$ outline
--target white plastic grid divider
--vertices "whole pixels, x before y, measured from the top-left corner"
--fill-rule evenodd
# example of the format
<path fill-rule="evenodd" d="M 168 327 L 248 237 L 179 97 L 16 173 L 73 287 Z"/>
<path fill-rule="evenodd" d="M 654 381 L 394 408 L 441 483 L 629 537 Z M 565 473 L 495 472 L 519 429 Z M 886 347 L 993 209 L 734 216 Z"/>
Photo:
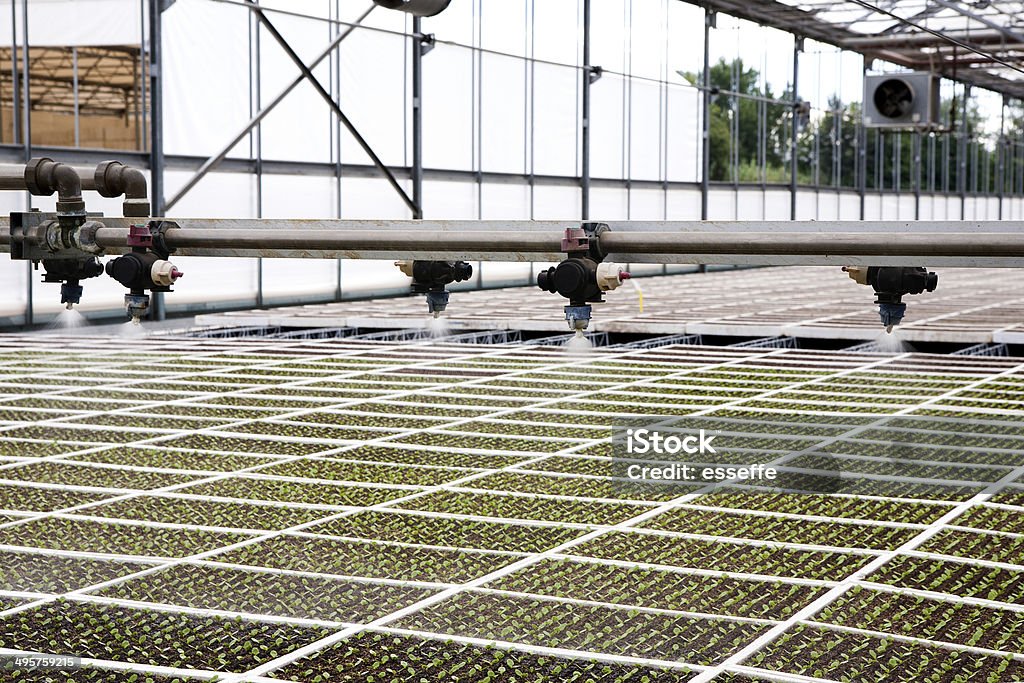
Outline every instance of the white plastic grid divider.
<path fill-rule="evenodd" d="M 858 581 L 868 576 L 898 555 L 913 551 L 940 531 L 950 522 L 977 503 L 984 500 L 1001 489 L 1003 484 L 1012 481 L 1024 473 L 1023 465 L 989 486 L 981 493 L 958 505 L 929 525 L 927 529 L 896 549 L 879 555 L 876 559 L 844 579 L 836 586 L 785 621 L 729 657 L 722 663 L 699 675 L 692 683 L 706 683 L 730 666 L 741 664 L 797 624 L 806 621 L 843 595 Z M 1020 373 L 1024 368 L 1024 364 L 1019 364 L 995 376 L 1006 376 Z M 954 393 L 965 388 L 983 385 L 988 379 L 983 379 L 949 393 Z M 936 402 L 943 397 L 929 399 L 925 404 Z"/>
<path fill-rule="evenodd" d="M 506 576 L 570 548 L 593 539 L 607 532 L 603 530 L 597 530 L 543 552 L 534 554 L 530 558 L 507 566 L 478 579 L 465 583 L 462 587 L 427 598 L 409 607 L 399 610 L 360 629 L 348 629 L 323 640 L 321 646 L 304 652 L 305 648 L 284 656 L 250 671 L 248 675 L 261 675 L 292 662 L 312 652 L 329 646 L 363 630 L 385 625 L 410 614 L 449 598 L 471 588 L 484 585 L 489 582 Z M 695 495 L 689 493 L 614 526 L 615 530 L 625 530 L 672 507 L 679 502 L 689 502 Z M 890 359 L 875 360 L 876 365 L 887 363 Z M 764 355 L 770 356 L 777 354 L 784 350 L 777 350 Z M 228 683 L 244 680 L 238 678 Z"/>
<path fill-rule="evenodd" d="M 978 654 L 993 656 L 1024 662 L 1024 654 L 1008 651 L 991 649 L 959 644 L 941 640 L 932 640 L 894 633 L 886 633 L 869 629 L 859 628 L 812 620 L 806 620 L 800 623 L 808 626 L 846 633 L 852 633 L 886 639 L 929 646 L 956 652 L 970 652 Z"/>
<path fill-rule="evenodd" d="M 185 562 L 191 559 L 200 559 L 204 556 L 211 556 L 216 553 L 237 548 L 238 547 L 263 540 L 267 537 L 279 535 L 289 530 L 279 532 L 240 543 L 227 546 L 223 548 L 213 550 L 206 553 L 201 553 L 192 557 L 179 559 L 165 564 L 113 580 L 99 585 L 90 586 L 60 596 L 65 598 L 75 593 L 85 593 L 85 591 L 96 590 L 109 584 L 111 585 L 122 582 L 131 578 L 136 578 L 143 575 L 155 572 L 167 567 Z M 44 600 L 15 608 L 4 613 L 5 614 L 15 613 L 24 609 L 49 602 L 51 600 Z M 297 529 L 310 524 L 318 524 L 342 516 L 347 513 L 342 513 L 341 515 L 337 515 L 314 521 L 305 525 L 300 525 L 291 530 Z M 125 496 L 129 498 L 135 496 Z M 387 501 L 390 502 L 398 502 L 396 501 Z M 47 513 L 51 515 L 54 513 Z"/>
<path fill-rule="evenodd" d="M 1024 564 L 1016 564 L 985 559 L 955 555 L 948 555 L 940 553 L 915 550 L 905 550 L 900 554 L 910 557 L 914 557 L 931 560 L 944 561 L 956 561 L 978 567 L 986 567 L 996 569 L 1004 569 L 1014 571 L 1024 571 Z M 942 528 L 949 528 L 947 525 Z"/>
<path fill-rule="evenodd" d="M 857 586 L 879 592 L 885 592 L 897 594 L 904 594 L 941 602 L 947 602 L 953 604 L 960 604 L 997 609 L 1008 612 L 1024 613 L 1024 605 L 1020 604 L 967 596 L 956 596 L 946 593 L 906 587 L 899 587 L 887 584 L 873 582 L 868 580 L 860 580 Z"/>

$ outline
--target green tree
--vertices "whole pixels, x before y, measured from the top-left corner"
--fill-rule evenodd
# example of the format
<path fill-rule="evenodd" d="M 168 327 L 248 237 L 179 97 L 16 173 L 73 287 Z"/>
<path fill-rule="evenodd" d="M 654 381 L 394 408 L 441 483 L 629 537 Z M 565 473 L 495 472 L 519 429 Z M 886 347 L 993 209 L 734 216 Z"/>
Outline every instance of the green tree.
<path fill-rule="evenodd" d="M 738 180 L 758 180 L 747 176 L 758 171 L 763 160 L 768 172 L 768 180 L 775 180 L 778 175 L 785 172 L 785 159 L 788 154 L 788 131 L 789 107 L 782 103 L 762 101 L 777 99 L 770 87 L 760 88 L 760 72 L 745 65 L 741 58 L 728 62 L 721 58 L 710 70 L 709 82 L 712 93 L 709 121 L 710 135 L 709 173 L 711 180 L 719 181 Z M 703 87 L 703 74 L 690 72 L 683 75 L 689 82 Z M 760 145 L 762 125 L 767 129 L 764 147 Z"/>

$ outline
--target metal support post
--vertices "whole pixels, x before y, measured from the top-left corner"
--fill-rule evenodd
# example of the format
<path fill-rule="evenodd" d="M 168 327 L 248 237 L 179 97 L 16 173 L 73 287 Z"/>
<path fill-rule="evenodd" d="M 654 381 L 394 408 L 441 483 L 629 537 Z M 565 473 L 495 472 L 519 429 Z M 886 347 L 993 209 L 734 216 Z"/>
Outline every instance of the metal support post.
<path fill-rule="evenodd" d="M 428 46 L 422 33 L 422 18 L 414 15 L 413 19 L 412 64 L 412 166 L 411 173 L 412 185 L 413 219 L 423 219 L 423 61 L 423 57 Z"/>
<path fill-rule="evenodd" d="M 797 118 L 799 102 L 798 96 L 799 56 L 803 49 L 804 39 L 799 36 L 794 36 L 792 94 L 791 137 L 790 152 L 791 156 L 790 201 L 790 220 L 796 220 L 797 214 L 798 170 L 799 166 L 798 151 L 798 123 Z"/>
<path fill-rule="evenodd" d="M 151 112 L 150 119 L 150 195 L 153 215 L 161 217 L 164 213 L 164 173 L 162 65 L 162 11 L 168 6 L 164 0 L 149 0 L 149 71 Z M 156 292 L 152 298 L 151 319 L 156 320 L 164 320 L 166 315 L 162 293 Z"/>
<path fill-rule="evenodd" d="M 967 160 L 969 127 L 968 122 L 968 103 L 971 91 L 971 86 L 965 84 L 961 110 L 961 133 L 958 148 L 958 180 L 957 187 L 960 200 L 960 220 L 966 220 L 966 201 L 968 164 Z"/>
<path fill-rule="evenodd" d="M 582 85 L 581 184 L 581 220 L 590 220 L 591 171 L 590 167 L 591 137 L 591 90 L 592 82 L 591 47 L 591 0 L 583 0 L 583 62 Z"/>

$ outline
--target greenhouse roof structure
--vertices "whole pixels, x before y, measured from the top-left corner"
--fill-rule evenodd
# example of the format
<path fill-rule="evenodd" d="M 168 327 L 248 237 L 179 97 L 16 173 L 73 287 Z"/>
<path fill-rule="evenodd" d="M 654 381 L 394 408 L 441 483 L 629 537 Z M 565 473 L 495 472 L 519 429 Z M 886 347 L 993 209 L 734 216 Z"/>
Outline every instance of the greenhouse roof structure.
<path fill-rule="evenodd" d="M 876 3 L 851 0 L 709 0 L 701 4 L 708 8 L 858 52 L 914 70 L 931 70 L 949 78 L 995 91 L 1014 98 L 1024 98 L 1024 74 L 1020 66 L 1024 51 L 1024 24 L 1019 3 L 1006 0 L 971 2 L 956 0 L 880 0 Z"/>

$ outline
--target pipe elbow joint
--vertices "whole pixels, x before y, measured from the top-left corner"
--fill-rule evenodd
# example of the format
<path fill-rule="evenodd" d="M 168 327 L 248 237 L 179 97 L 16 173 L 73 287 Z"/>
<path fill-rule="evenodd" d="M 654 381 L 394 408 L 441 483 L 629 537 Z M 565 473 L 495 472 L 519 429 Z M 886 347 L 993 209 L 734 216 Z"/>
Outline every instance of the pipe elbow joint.
<path fill-rule="evenodd" d="M 85 214 L 85 205 L 82 196 L 82 181 L 76 170 L 71 166 L 44 157 L 31 160 L 25 167 L 25 180 L 27 189 L 34 195 L 41 196 L 51 196 L 55 191 L 58 195 L 57 212 L 63 214 Z"/>
<path fill-rule="evenodd" d="M 111 198 L 125 195 L 124 212 L 125 217 L 149 217 L 150 211 L 150 204 L 148 198 L 148 182 L 144 173 L 137 169 L 126 165 L 118 161 L 106 161 L 99 164 L 94 173 L 94 181 L 96 189 L 101 196 Z"/>

